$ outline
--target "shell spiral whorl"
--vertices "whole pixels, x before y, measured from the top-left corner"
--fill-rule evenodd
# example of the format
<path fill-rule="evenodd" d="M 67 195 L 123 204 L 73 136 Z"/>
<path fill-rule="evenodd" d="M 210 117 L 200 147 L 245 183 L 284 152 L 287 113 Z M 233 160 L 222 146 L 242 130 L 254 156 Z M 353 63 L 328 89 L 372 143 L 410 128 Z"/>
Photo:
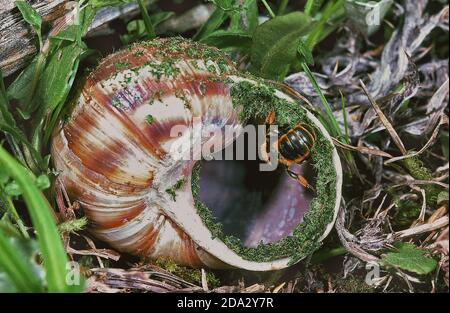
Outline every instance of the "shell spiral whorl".
<path fill-rule="evenodd" d="M 228 81 L 235 79 L 237 73 L 231 61 L 217 50 L 179 38 L 171 38 L 138 44 L 109 56 L 89 75 L 73 104 L 73 108 L 68 118 L 54 134 L 52 145 L 52 156 L 60 178 L 71 198 L 79 202 L 90 222 L 90 230 L 96 237 L 109 243 L 117 250 L 156 259 L 166 257 L 180 264 L 196 267 L 204 265 L 217 268 L 231 266 L 253 270 L 268 270 L 287 266 L 288 260 L 276 262 L 257 262 L 244 259 L 217 238 L 213 238 L 197 211 L 191 189 L 191 173 L 196 161 L 175 158 L 173 150 L 192 137 L 194 141 L 219 140 L 225 126 L 231 126 L 238 134 L 243 125 L 239 107 L 234 105 Z M 196 136 L 195 128 L 201 126 L 213 135 L 205 138 Z M 185 126 L 177 136 L 170 133 L 174 126 Z"/>

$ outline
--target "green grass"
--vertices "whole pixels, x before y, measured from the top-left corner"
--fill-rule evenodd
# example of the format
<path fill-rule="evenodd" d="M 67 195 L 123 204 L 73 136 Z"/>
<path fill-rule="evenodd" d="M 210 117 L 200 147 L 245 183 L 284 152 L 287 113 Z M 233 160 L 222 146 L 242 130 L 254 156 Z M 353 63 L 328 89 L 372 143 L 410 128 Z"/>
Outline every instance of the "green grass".
<path fill-rule="evenodd" d="M 16 161 L 4 148 L 0 147 L 0 164 L 4 172 L 17 183 L 21 190 L 23 198 L 28 209 L 33 226 L 36 232 L 45 270 L 47 287 L 49 292 L 64 292 L 81 290 L 82 286 L 69 286 L 66 282 L 66 277 L 67 273 L 66 266 L 68 259 L 55 223 L 52 209 L 47 200 L 42 193 L 35 185 L 36 178 L 30 171 Z M 0 258 L 0 266 L 3 268 L 10 268 L 10 262 L 21 256 L 15 254 L 3 239 L 2 241 L 5 247 L 8 258 Z M 20 275 L 28 273 L 24 268 L 13 273 L 9 272 L 7 273 L 13 275 L 13 279 L 20 284 L 15 287 L 22 288 Z M 25 276 L 21 279 L 27 279 Z"/>

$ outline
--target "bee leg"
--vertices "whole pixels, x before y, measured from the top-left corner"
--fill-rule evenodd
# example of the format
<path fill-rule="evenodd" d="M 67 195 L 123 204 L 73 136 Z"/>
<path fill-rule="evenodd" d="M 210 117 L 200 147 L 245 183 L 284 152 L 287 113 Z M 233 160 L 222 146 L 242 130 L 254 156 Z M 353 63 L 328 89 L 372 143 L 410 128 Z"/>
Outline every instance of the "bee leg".
<path fill-rule="evenodd" d="M 275 116 L 276 116 L 274 111 L 270 111 L 272 112 L 269 112 L 266 118 L 265 123 L 266 125 L 270 125 L 274 124 L 275 120 Z"/>
<path fill-rule="evenodd" d="M 286 168 L 286 170 L 290 177 L 291 177 L 294 179 L 304 187 L 309 189 L 314 192 L 315 192 L 315 190 L 309 183 L 306 178 L 301 175 L 298 174 L 293 172 L 294 171 L 289 170 L 289 168 Z"/>
<path fill-rule="evenodd" d="M 262 161 L 266 162 L 264 163 L 269 163 L 270 161 L 269 154 L 267 152 L 267 141 L 265 141 L 260 147 L 260 154 Z"/>
<path fill-rule="evenodd" d="M 271 162 L 269 155 L 267 151 L 267 143 L 268 145 L 267 138 L 266 139 L 266 140 L 260 147 L 260 154 L 261 158 L 264 162 L 269 163 Z M 272 111 L 268 113 L 268 114 L 265 121 L 266 127 L 272 125 L 275 121 L 275 113 L 276 112 Z M 271 134 L 269 132 L 267 129 L 266 133 L 266 137 L 267 137 Z"/>

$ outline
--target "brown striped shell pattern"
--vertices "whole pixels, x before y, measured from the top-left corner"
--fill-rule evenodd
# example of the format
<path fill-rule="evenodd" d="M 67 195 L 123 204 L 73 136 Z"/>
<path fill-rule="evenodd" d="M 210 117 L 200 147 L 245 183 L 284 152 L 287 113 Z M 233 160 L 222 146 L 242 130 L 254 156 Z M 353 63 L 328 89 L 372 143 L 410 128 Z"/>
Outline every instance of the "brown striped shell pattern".
<path fill-rule="evenodd" d="M 200 145 L 207 141 L 221 140 L 224 126 L 234 128 L 238 134 L 243 126 L 240 116 L 240 108 L 234 105 L 230 92 L 230 82 L 244 80 L 239 77 L 232 62 L 218 50 L 178 38 L 172 39 L 160 39 L 135 45 L 106 57 L 86 79 L 79 93 L 72 102 L 73 107 L 68 116 L 54 132 L 51 149 L 54 165 L 64 186 L 72 200 L 78 202 L 89 221 L 89 230 L 97 238 L 108 243 L 117 250 L 151 259 L 168 258 L 179 264 L 195 267 L 208 266 L 214 268 L 233 267 L 258 271 L 278 269 L 288 266 L 290 258 L 282 258 L 270 261 L 256 261 L 245 258 L 211 233 L 198 212 L 191 188 L 191 173 L 196 162 L 196 158 L 180 158 L 179 152 L 184 155 L 191 153 L 190 147 L 184 150 L 182 143 L 192 139 Z M 333 154 L 338 176 L 336 196 L 337 209 L 340 195 L 340 166 L 337 155 Z M 196 137 L 196 128 L 200 126 L 209 130 L 212 135 L 208 138 Z M 310 117 L 328 140 L 329 136 L 317 120 Z M 334 219 L 321 236 L 327 236 Z M 175 137 L 172 131 L 179 126 L 181 130 Z M 277 90 L 280 97 L 290 98 Z M 176 186 L 176 196 L 170 192 Z M 232 143 L 224 142 L 222 148 Z"/>

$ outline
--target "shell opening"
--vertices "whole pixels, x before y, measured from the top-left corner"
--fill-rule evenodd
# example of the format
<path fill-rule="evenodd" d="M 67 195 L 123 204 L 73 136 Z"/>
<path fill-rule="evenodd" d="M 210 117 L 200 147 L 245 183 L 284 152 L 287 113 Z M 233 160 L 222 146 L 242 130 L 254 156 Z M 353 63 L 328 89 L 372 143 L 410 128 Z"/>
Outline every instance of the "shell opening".
<path fill-rule="evenodd" d="M 308 212 L 313 195 L 311 191 L 305 188 L 295 181 L 287 174 L 283 165 L 279 164 L 277 169 L 273 171 L 261 171 L 259 166 L 262 161 L 256 160 L 248 160 L 247 156 L 242 160 L 221 160 L 203 161 L 200 168 L 199 177 L 199 188 L 198 199 L 208 207 L 216 221 L 221 224 L 224 235 L 236 237 L 241 240 L 243 247 L 255 247 L 261 243 L 266 244 L 275 242 L 292 235 L 294 230 L 303 220 L 304 214 Z M 306 162 L 296 168 L 297 172 L 301 172 L 310 183 L 314 183 L 314 171 L 310 162 Z"/>

